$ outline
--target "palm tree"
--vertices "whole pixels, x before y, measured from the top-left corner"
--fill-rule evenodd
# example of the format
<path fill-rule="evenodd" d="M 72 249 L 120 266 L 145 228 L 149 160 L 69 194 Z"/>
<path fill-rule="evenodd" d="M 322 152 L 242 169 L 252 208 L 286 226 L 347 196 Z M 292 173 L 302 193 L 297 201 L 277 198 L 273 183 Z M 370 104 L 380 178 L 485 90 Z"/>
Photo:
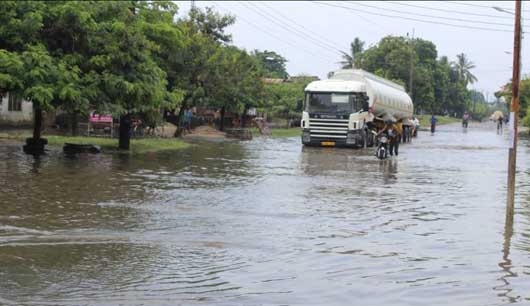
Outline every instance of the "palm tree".
<path fill-rule="evenodd" d="M 345 52 L 341 51 L 343 60 L 340 63 L 343 69 L 345 69 L 360 68 L 361 60 L 361 56 L 360 56 L 363 51 L 365 42 L 361 41 L 357 36 L 352 43 L 351 41 L 350 48 L 350 54 L 349 54 Z"/>
<path fill-rule="evenodd" d="M 458 74 L 459 79 L 464 82 L 465 85 L 469 84 L 473 84 L 478 79 L 469 71 L 474 68 L 476 68 L 475 67 L 474 63 L 469 60 L 464 53 L 462 53 L 457 55 L 457 62 L 453 64 Z"/>

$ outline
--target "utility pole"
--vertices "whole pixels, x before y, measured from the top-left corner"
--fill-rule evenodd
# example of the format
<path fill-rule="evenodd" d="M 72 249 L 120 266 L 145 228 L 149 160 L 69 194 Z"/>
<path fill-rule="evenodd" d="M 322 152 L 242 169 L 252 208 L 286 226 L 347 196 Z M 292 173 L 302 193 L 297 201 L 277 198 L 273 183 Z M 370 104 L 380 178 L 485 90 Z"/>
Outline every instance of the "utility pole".
<path fill-rule="evenodd" d="M 194 10 L 195 8 L 195 0 L 191 0 L 191 9 Z"/>
<path fill-rule="evenodd" d="M 410 62 L 409 81 L 409 94 L 412 99 L 413 89 L 413 56 L 414 52 L 413 47 L 414 31 L 414 27 L 412 31 L 412 36 L 409 43 L 410 45 Z"/>
<path fill-rule="evenodd" d="M 519 103 L 519 93 L 520 71 L 520 54 L 521 32 L 521 0 L 516 0 L 515 18 L 514 39 L 513 64 L 512 89 L 512 98 L 510 118 L 511 131 L 508 166 L 508 183 L 507 206 L 507 218 L 513 218 L 514 203 L 515 185 L 516 160 L 517 140 L 517 127 Z"/>

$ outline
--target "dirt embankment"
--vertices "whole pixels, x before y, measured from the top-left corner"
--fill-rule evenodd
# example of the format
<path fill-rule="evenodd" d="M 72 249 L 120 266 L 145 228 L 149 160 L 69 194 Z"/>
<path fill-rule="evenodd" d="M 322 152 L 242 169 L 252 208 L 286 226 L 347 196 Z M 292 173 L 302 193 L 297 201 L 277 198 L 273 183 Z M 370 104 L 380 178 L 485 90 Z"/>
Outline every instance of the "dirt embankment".
<path fill-rule="evenodd" d="M 193 129 L 189 132 L 186 131 L 182 137 L 185 140 L 197 140 L 218 141 L 223 141 L 228 139 L 225 133 L 218 130 L 214 128 L 207 126 L 201 126 Z"/>

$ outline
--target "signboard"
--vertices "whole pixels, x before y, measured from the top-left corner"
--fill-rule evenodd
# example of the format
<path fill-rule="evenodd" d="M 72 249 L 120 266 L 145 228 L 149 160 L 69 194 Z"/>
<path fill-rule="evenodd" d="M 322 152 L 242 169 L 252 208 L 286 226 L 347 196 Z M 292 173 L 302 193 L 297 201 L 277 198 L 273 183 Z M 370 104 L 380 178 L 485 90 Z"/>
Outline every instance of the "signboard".
<path fill-rule="evenodd" d="M 111 115 L 90 115 L 89 120 L 89 122 L 94 123 L 112 123 L 113 121 L 113 119 Z"/>

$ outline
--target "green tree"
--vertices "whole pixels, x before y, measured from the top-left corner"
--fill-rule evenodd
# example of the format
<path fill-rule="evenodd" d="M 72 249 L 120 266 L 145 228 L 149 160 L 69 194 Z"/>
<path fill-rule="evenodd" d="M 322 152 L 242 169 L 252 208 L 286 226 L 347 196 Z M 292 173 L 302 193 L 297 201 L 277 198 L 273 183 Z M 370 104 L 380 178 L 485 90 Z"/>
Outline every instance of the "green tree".
<path fill-rule="evenodd" d="M 305 87 L 314 79 L 310 77 L 302 78 L 304 77 L 297 77 L 295 82 L 286 82 L 278 84 L 267 84 L 265 87 L 265 93 L 264 102 L 261 107 L 261 110 L 273 116 L 276 116 L 292 118 L 299 118 L 302 111 Z"/>
<path fill-rule="evenodd" d="M 231 35 L 225 33 L 225 29 L 229 26 L 235 23 L 235 17 L 231 15 L 223 15 L 219 13 L 214 11 L 212 7 L 206 7 L 204 11 L 200 9 L 196 8 L 192 9 L 189 14 L 189 19 L 197 32 L 201 33 L 213 39 L 214 41 L 224 43 L 228 43 L 232 41 Z"/>
<path fill-rule="evenodd" d="M 473 84 L 478 79 L 471 72 L 471 70 L 475 67 L 474 63 L 470 61 L 464 53 L 462 53 L 457 55 L 457 61 L 453 63 L 458 73 L 459 78 L 466 86 L 469 84 Z"/>
<path fill-rule="evenodd" d="M 224 130 L 224 116 L 227 111 L 235 112 L 244 115 L 250 106 L 259 106 L 262 89 L 262 83 L 260 79 L 262 74 L 259 64 L 256 60 L 244 51 L 232 46 L 218 47 L 215 53 L 209 60 L 209 66 L 213 68 L 209 71 L 209 77 L 207 81 L 204 85 L 207 98 L 205 100 L 209 105 L 219 107 L 221 116 L 220 120 L 220 130 Z"/>
<path fill-rule="evenodd" d="M 58 68 L 56 64 L 43 45 L 39 44 L 37 45 L 28 46 L 26 51 L 22 52 L 21 57 L 23 63 L 22 74 L 18 77 L 22 82 L 22 92 L 18 92 L 14 91 L 13 94 L 21 94 L 25 99 L 33 102 L 34 121 L 33 140 L 35 143 L 39 143 L 41 138 L 42 122 L 42 112 L 54 109 L 53 101 L 57 91 Z"/>
<path fill-rule="evenodd" d="M 156 63 L 151 55 L 152 45 L 142 30 L 142 15 L 136 11 L 143 9 L 141 4 L 124 2 L 101 2 L 96 6 L 95 19 L 98 27 L 92 34 L 91 56 L 89 63 L 99 77 L 95 80 L 99 91 L 97 100 L 94 106 L 103 111 L 107 111 L 120 116 L 119 148 L 128 150 L 130 145 L 131 114 L 138 113 L 160 107 L 167 101 L 167 85 L 166 74 Z"/>
<path fill-rule="evenodd" d="M 251 55 L 257 58 L 257 59 L 261 64 L 265 73 L 263 77 L 272 78 L 280 78 L 285 79 L 289 77 L 289 76 L 286 70 L 286 64 L 287 60 L 284 57 L 273 51 L 263 50 L 265 51 L 254 50 Z"/>
<path fill-rule="evenodd" d="M 350 52 L 349 54 L 345 52 L 341 51 L 342 53 L 342 59 L 343 59 L 340 63 L 343 69 L 361 68 L 362 52 L 363 54 L 365 42 L 364 42 L 357 37 L 350 43 Z"/>
<path fill-rule="evenodd" d="M 230 42 L 231 36 L 225 34 L 225 28 L 235 22 L 235 17 L 228 15 L 221 15 L 210 8 L 206 8 L 205 11 L 197 8 L 189 12 L 189 17 L 181 19 L 176 23 L 181 32 L 182 48 L 178 55 L 174 67 L 169 71 L 174 71 L 176 75 L 175 80 L 175 86 L 183 90 L 183 96 L 177 117 L 177 126 L 176 137 L 180 136 L 182 133 L 181 119 L 185 109 L 198 105 L 205 105 L 208 98 L 205 87 L 205 84 L 215 85 L 211 83 L 215 78 L 211 75 L 221 65 L 211 60 L 221 46 Z"/>

